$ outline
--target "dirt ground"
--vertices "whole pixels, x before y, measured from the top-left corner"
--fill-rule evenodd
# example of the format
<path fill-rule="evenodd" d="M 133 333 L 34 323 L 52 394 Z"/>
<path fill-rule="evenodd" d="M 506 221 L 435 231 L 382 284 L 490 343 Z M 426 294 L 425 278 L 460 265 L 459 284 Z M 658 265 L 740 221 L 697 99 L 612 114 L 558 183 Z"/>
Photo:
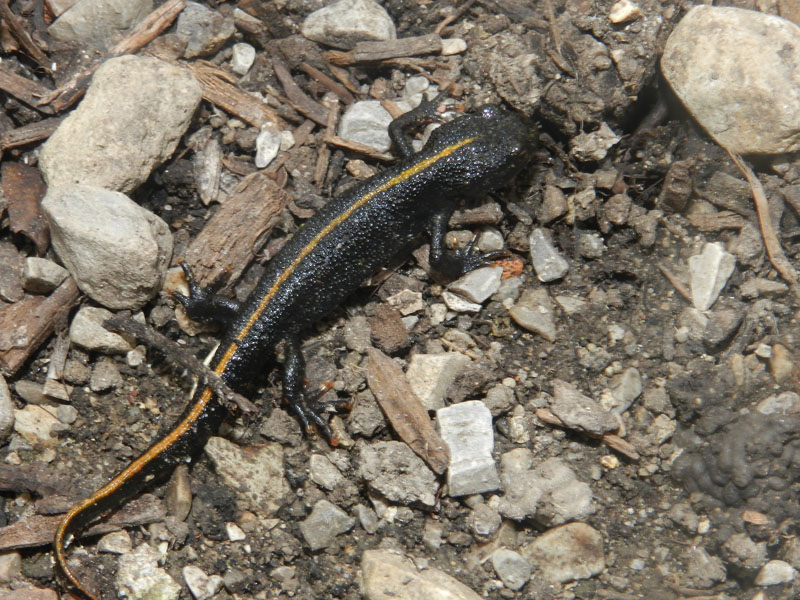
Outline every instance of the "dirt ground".
<path fill-rule="evenodd" d="M 189 472 L 194 500 L 183 537 L 153 525 L 129 529 L 136 546 L 144 540 L 169 542 L 164 568 L 180 583 L 186 563 L 228 577 L 217 597 L 359 599 L 359 565 L 364 549 L 394 547 L 454 576 L 485 598 L 569 599 L 795 598 L 800 581 L 761 588 L 753 582 L 761 565 L 734 543 L 748 537 L 770 559 L 782 559 L 800 570 L 797 420 L 762 415 L 756 408 L 765 399 L 796 390 L 800 378 L 776 374 L 776 351 L 790 361 L 800 329 L 797 298 L 787 288 L 754 295 L 745 284 L 755 278 L 781 282 L 757 241 L 752 252 L 737 254 L 737 265 L 711 315 L 718 330 L 698 329 L 686 310 L 692 304 L 663 272 L 687 286 L 688 259 L 712 241 L 733 249 L 757 224 L 746 183 L 725 154 L 691 120 L 659 75 L 658 58 L 669 33 L 688 8 L 682 3 L 637 0 L 643 16 L 622 27 L 607 18 L 612 2 L 498 0 L 472 3 L 441 35 L 467 40 L 466 53 L 347 69 L 352 80 L 382 97 L 393 97 L 418 70 L 455 83 L 466 107 L 498 102 L 532 116 L 540 125 L 538 153 L 532 168 L 490 199 L 503 207 L 497 228 L 511 251 L 524 259 L 525 286 L 544 286 L 550 298 L 569 297 L 584 301 L 577 313 L 556 308 L 557 337 L 551 342 L 516 325 L 503 304 L 490 299 L 478 313 L 464 313 L 436 325 L 424 312 L 397 358 L 440 348 L 450 329 L 466 332 L 480 351 L 501 344 L 457 379 L 447 392 L 447 403 L 483 398 L 490 387 L 509 378 L 515 382 L 513 403 L 494 419 L 495 457 L 520 446 L 531 448 L 537 461 L 560 456 L 591 489 L 597 510 L 585 521 L 602 534 L 606 567 L 598 576 L 564 584 L 549 584 L 537 575 L 516 593 L 500 585 L 490 563 L 477 560 L 486 541 L 470 533 L 468 503 L 443 496 L 434 512 L 411 506 L 370 534 L 358 524 L 322 551 L 308 551 L 299 528 L 316 500 L 330 496 L 308 479 L 308 457 L 333 452 L 323 439 L 303 436 L 288 416 L 286 433 L 273 434 L 281 392 L 278 368 L 253 387 L 258 415 L 228 420 L 222 434 L 245 447 L 276 439 L 284 444 L 286 477 L 296 494 L 278 513 L 271 529 L 248 530 L 247 545 L 230 543 L 223 523 L 240 520 L 235 490 L 225 486 L 205 456 Z M 71 399 L 79 418 L 62 433 L 54 454 L 8 440 L 0 449 L 0 459 L 13 453 L 22 466 L 40 463 L 71 480 L 73 495 L 90 491 L 143 450 L 184 408 L 191 382 L 157 352 L 148 352 L 147 363 L 133 368 L 116 358 L 124 382 L 101 395 L 77 386 Z M 569 382 L 596 400 L 630 367 L 639 370 L 643 392 L 622 415 L 624 438 L 638 450 L 638 461 L 614 452 L 600 441 L 547 423 L 536 415 L 555 378 Z M 236 34 L 256 48 L 258 73 L 240 85 L 250 91 L 281 87 L 267 59 L 277 51 L 302 89 L 312 96 L 321 93 L 297 67 L 302 62 L 324 65 L 319 45 L 299 38 L 299 23 L 322 2 L 288 0 L 274 3 L 239 2 L 271 25 L 266 32 Z M 192 174 L 193 153 L 183 145 L 133 197 L 165 220 L 176 237 L 176 259 L 217 208 L 200 203 Z M 364 287 L 304 341 L 311 382 L 346 381 L 364 358 L 344 346 L 345 325 L 356 316 L 373 317 L 385 294 L 376 286 Z M 343 166 L 358 155 L 334 148 L 325 181 L 317 190 L 311 177 L 321 141 L 287 158 L 285 186 L 297 205 L 281 217 L 281 234 L 294 231 L 306 213 L 353 180 Z M 389 0 L 382 2 L 403 38 L 430 33 L 462 3 Z M 792 263 L 798 254 L 798 217 L 781 199 L 788 182 L 765 161 L 755 164 L 775 208 L 781 212 L 779 239 Z M 570 268 L 565 278 L 539 285 L 531 266 L 528 238 L 533 227 L 545 227 Z M 200 357 L 213 344 L 213 335 L 187 336 L 169 316 L 176 301 L 162 293 L 143 309 L 150 323 Z M 49 547 L 22 548 L 21 575 L 10 585 L 57 589 Z M 0 500 L 3 527 L 36 513 L 36 494 L 5 484 Z M 90 537 L 81 573 L 111 597 L 116 556 L 95 553 Z M 601 157 L 584 160 L 573 151 L 580 134 L 597 132 L 604 123 L 621 139 Z M 51 339 L 8 381 L 43 381 L 54 343 Z M 395 273 L 421 281 L 426 304 L 441 302 L 442 285 L 432 283 L 410 258 Z M 5 96 L 6 128 L 39 120 L 35 111 Z M 372 504 L 351 460 L 342 473 L 356 486 L 340 508 Z M 189 133 L 209 124 L 224 134 L 230 117 L 204 103 Z M 509 524 L 521 548 L 546 528 L 530 520 Z M 254 151 L 238 136 L 223 143 L 224 155 L 251 161 Z M 30 240 L 11 232 L 4 220 L 0 238 L 28 256 L 36 253 Z M 11 2 L 14 12 L 32 10 L 29 23 L 45 36 L 39 1 Z M 565 211 L 551 218 L 542 202 L 548 186 L 566 199 Z M 715 219 L 723 209 L 710 201 L 722 194 L 742 208 L 734 220 Z M 36 145 L 7 151 L 2 161 L 36 162 Z M 4 62 L 27 76 L 36 71 L 29 60 L 10 52 Z M 239 282 L 238 296 L 251 287 L 263 266 L 254 263 Z M 72 349 L 70 356 L 94 369 L 101 358 Z M 441 528 L 441 546 L 425 543 L 432 522 Z M 208 6 L 229 15 L 238 3 L 207 1 Z M 66 47 L 60 56 L 77 69 L 80 52 Z M 397 439 L 386 424 L 367 441 Z M 207 60 L 221 65 L 230 57 L 230 44 Z M 600 253 L 586 249 L 589 239 L 603 240 Z M 761 3 L 742 0 L 735 6 L 764 9 Z M 279 566 L 297 569 L 283 580 Z M 72 73 L 58 71 L 56 87 Z M 165 484 L 149 490 L 163 498 Z M 625 65 L 610 58 L 625 54 Z M 348 428 L 347 412 L 338 416 Z"/>

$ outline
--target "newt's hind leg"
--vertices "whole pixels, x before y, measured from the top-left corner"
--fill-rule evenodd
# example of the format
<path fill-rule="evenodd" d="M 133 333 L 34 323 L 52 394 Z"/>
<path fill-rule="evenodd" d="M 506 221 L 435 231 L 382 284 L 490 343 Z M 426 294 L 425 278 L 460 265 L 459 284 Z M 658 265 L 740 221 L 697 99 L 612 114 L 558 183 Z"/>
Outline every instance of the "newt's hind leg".
<path fill-rule="evenodd" d="M 183 269 L 189 289 L 189 296 L 174 292 L 171 295 L 182 304 L 189 318 L 195 321 L 217 323 L 227 328 L 240 311 L 240 304 L 234 300 L 216 293 L 226 284 L 231 272 L 227 270 L 218 275 L 210 285 L 201 288 L 194 278 L 190 268 L 185 261 L 179 259 L 179 265 Z"/>
<path fill-rule="evenodd" d="M 293 412 L 297 415 L 306 433 L 312 433 L 315 425 L 325 436 L 334 447 L 339 444 L 331 430 L 327 420 L 323 415 L 328 407 L 336 407 L 348 405 L 346 401 L 324 403 L 320 401 L 320 397 L 331 388 L 331 384 L 326 384 L 317 390 L 309 392 L 305 388 L 305 362 L 301 349 L 299 338 L 295 336 L 288 336 L 285 340 L 285 356 L 283 374 L 283 396 Z"/>

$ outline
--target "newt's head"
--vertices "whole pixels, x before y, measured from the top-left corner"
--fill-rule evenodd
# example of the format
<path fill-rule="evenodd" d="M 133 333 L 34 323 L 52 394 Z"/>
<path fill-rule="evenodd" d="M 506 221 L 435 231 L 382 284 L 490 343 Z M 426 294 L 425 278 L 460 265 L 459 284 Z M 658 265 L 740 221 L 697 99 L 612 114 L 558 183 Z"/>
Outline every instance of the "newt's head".
<path fill-rule="evenodd" d="M 485 106 L 474 113 L 447 123 L 433 132 L 426 148 L 442 151 L 448 147 L 454 149 L 441 166 L 447 170 L 446 177 L 454 188 L 465 190 L 470 195 L 493 190 L 508 182 L 529 164 L 536 139 L 536 128 L 522 115 L 494 106 Z"/>

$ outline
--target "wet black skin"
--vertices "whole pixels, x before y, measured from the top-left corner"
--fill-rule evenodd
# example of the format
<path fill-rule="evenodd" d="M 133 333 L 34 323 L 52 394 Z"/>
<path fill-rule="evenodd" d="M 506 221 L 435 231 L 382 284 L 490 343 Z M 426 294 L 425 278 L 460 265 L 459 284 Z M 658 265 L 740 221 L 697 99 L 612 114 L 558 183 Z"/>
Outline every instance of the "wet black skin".
<path fill-rule="evenodd" d="M 277 344 L 285 342 L 283 397 L 308 431 L 314 424 L 333 442 L 332 435 L 315 396 L 304 391 L 304 362 L 300 347 L 301 336 L 309 326 L 334 311 L 363 282 L 427 231 L 431 240 L 430 267 L 450 279 L 488 262 L 481 254 L 452 252 L 443 245 L 448 221 L 456 205 L 465 199 L 480 198 L 508 182 L 527 166 L 535 134 L 530 124 L 519 115 L 489 106 L 438 127 L 420 152 L 413 153 L 408 132 L 423 123 L 438 119 L 430 102 L 394 121 L 389 132 L 402 158 L 395 166 L 359 184 L 329 202 L 307 221 L 269 264 L 266 273 L 242 305 L 195 285 L 188 267 L 184 266 L 190 286 L 190 296 L 175 295 L 192 319 L 218 321 L 224 334 L 210 365 L 234 390 L 270 365 Z M 170 442 L 156 452 L 158 441 L 143 455 L 147 457 L 134 472 L 122 472 L 114 478 L 120 485 L 109 492 L 107 485 L 74 509 L 62 523 L 60 536 L 56 537 L 57 560 L 75 596 L 93 598 L 61 564 L 70 536 L 137 494 L 152 478 L 168 473 L 188 455 L 200 450 L 225 417 L 225 410 L 213 396 L 195 416 L 190 415 L 205 391 L 199 388 L 181 419 L 192 424 L 178 435 L 175 428 L 162 437 Z M 472 140 L 412 175 L 408 172 L 464 140 Z M 353 205 L 370 196 L 359 208 L 352 210 Z"/>

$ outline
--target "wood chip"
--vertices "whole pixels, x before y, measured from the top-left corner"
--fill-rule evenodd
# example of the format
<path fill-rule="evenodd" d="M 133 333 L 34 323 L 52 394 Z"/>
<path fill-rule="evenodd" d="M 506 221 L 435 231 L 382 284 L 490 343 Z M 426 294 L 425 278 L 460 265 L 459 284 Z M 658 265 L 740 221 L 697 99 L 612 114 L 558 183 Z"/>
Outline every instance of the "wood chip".
<path fill-rule="evenodd" d="M 52 117 L 23 126 L 0 134 L 0 155 L 9 149 L 15 148 L 46 139 L 56 130 L 62 119 L 61 117 Z"/>
<path fill-rule="evenodd" d="M 634 447 L 629 443 L 620 437 L 614 434 L 604 434 L 598 438 L 606 444 L 610 448 L 624 455 L 632 460 L 638 460 L 640 456 Z M 547 408 L 536 409 L 536 416 L 542 421 L 549 424 L 565 428 L 565 424 L 554 414 Z"/>
<path fill-rule="evenodd" d="M 101 535 L 127 527 L 133 527 L 161 521 L 166 517 L 166 510 L 162 502 L 155 496 L 151 494 L 146 494 L 129 502 L 109 518 L 82 532 L 77 532 L 80 538 Z M 0 529 L 0 551 L 41 546 L 51 544 L 56 530 L 63 516 L 48 516 L 34 515 L 29 517 L 21 519 L 13 524 Z"/>
<path fill-rule="evenodd" d="M 147 15 L 130 33 L 113 47 L 111 51 L 112 55 L 117 56 L 134 53 L 146 45 L 171 26 L 173 22 L 186 6 L 186 0 L 168 0 Z"/>
<path fill-rule="evenodd" d="M 76 494 L 74 475 L 61 469 L 56 469 L 39 461 L 20 465 L 0 464 L 0 491 L 18 493 L 28 492 L 43 496 L 55 494 L 61 495 Z"/>
<path fill-rule="evenodd" d="M 308 96 L 294 81 L 289 70 L 280 60 L 273 55 L 272 64 L 276 77 L 280 82 L 284 90 L 286 97 L 291 105 L 297 112 L 323 126 L 327 126 L 328 122 L 328 110 L 323 106 Z"/>
<path fill-rule="evenodd" d="M 410 387 L 400 366 L 379 350 L 373 348 L 368 351 L 370 360 L 367 373 L 368 384 L 397 435 L 437 474 L 443 473 L 449 464 L 449 452 L 447 446 L 436 431 L 425 409 Z"/>
<path fill-rule="evenodd" d="M 442 50 L 442 42 L 440 36 L 434 33 L 421 36 L 382 41 L 360 42 L 351 50 L 347 52 L 335 51 L 329 51 L 324 54 L 325 59 L 331 63 L 340 66 L 380 62 L 394 59 L 431 54 L 440 54 Z"/>
<path fill-rule="evenodd" d="M 226 289 L 230 289 L 253 259 L 290 199 L 289 195 L 284 191 L 265 173 L 258 171 L 242 180 L 189 247 L 184 258 L 191 267 L 195 278 L 201 286 L 209 285 L 221 271 L 230 267 L 231 273 Z"/>
<path fill-rule="evenodd" d="M 13 13 L 8 5 L 8 0 L 0 0 L 0 18 L 7 26 L 14 37 L 29 56 L 37 62 L 40 66 L 49 71 L 49 60 L 47 56 L 37 45 L 24 27 L 22 20 Z"/>
<path fill-rule="evenodd" d="M 46 114 L 52 114 L 52 108 L 40 104 L 42 98 L 50 95 L 52 90 L 36 82 L 17 74 L 4 65 L 0 65 L 0 89 L 27 105 Z M 2 0 L 0 0 L 0 5 L 2 5 Z"/>
<path fill-rule="evenodd" d="M 284 128 L 283 123 L 275 111 L 258 98 L 244 91 L 234 84 L 229 73 L 206 61 L 196 61 L 189 66 L 202 87 L 204 99 L 251 125 L 259 128 L 266 122 L 273 122 L 280 128 Z"/>
<path fill-rule="evenodd" d="M 78 303 L 80 293 L 72 278 L 68 278 L 48 297 L 28 295 L 20 302 L 0 307 L 0 366 L 6 374 L 12 376 L 23 366 L 26 361 L 52 333 L 59 322 L 65 322 L 69 310 Z"/>
<path fill-rule="evenodd" d="M 385 162 L 393 162 L 397 159 L 392 155 L 383 153 L 368 145 L 356 142 L 336 136 L 326 136 L 324 141 L 328 144 L 366 156 L 374 160 Z"/>
<path fill-rule="evenodd" d="M 343 85 L 333 80 L 318 69 L 307 63 L 303 63 L 300 68 L 316 81 L 335 94 L 341 102 L 347 105 L 351 104 L 356 101 L 354 95 Z"/>
<path fill-rule="evenodd" d="M 7 207 L 11 231 L 15 233 L 21 233 L 35 244 L 38 254 L 43 256 L 49 245 L 49 226 L 40 209 L 40 203 L 46 192 L 46 186 L 38 169 L 16 162 L 3 162 L 0 171 L 3 194 L 8 203 Z"/>
<path fill-rule="evenodd" d="M 721 211 L 715 215 L 702 214 L 694 215 L 688 215 L 688 220 L 691 225 L 697 229 L 704 232 L 720 231 L 726 229 L 741 229 L 749 220 L 731 211 Z"/>

